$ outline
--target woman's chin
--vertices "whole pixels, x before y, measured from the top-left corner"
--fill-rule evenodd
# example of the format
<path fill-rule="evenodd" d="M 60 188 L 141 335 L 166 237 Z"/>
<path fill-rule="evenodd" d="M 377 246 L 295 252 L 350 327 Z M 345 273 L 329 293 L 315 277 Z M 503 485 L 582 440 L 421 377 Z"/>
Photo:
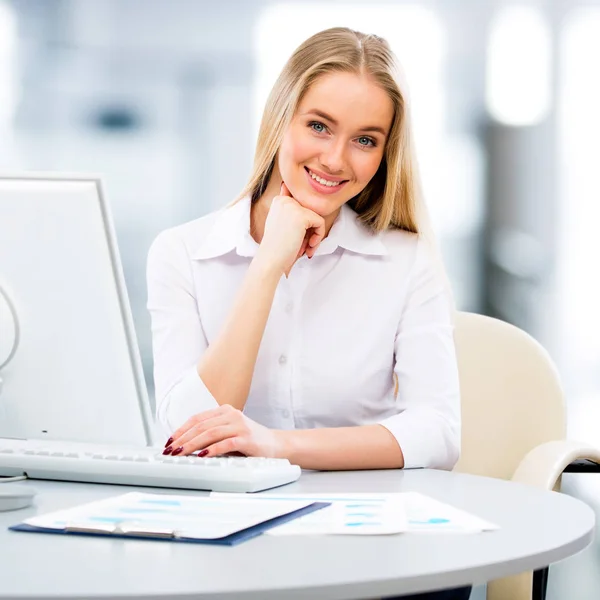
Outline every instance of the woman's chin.
<path fill-rule="evenodd" d="M 297 197 L 296 200 L 304 207 L 314 212 L 324 218 L 326 217 L 338 209 L 340 205 L 339 201 L 334 201 L 333 199 L 317 196 L 313 193 L 304 193 L 301 197 Z"/>

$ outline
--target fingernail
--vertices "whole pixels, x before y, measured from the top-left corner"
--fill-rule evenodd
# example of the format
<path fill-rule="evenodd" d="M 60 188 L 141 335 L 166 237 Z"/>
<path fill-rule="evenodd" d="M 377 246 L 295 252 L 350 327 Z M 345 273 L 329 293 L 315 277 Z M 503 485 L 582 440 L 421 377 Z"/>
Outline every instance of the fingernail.
<path fill-rule="evenodd" d="M 199 457 L 203 457 L 207 455 L 209 451 L 208 449 L 205 449 L 200 452 L 199 452 L 197 456 Z"/>
<path fill-rule="evenodd" d="M 182 452 L 183 451 L 183 447 L 178 447 L 178 448 L 173 451 L 172 451 L 171 455 L 174 456 Z"/>
<path fill-rule="evenodd" d="M 173 449 L 171 446 L 168 446 L 163 452 L 162 454 L 164 455 L 168 455 L 172 453 Z"/>
<path fill-rule="evenodd" d="M 165 446 L 165 448 L 171 445 L 174 440 L 173 441 L 173 437 L 170 437 L 166 443 Z"/>

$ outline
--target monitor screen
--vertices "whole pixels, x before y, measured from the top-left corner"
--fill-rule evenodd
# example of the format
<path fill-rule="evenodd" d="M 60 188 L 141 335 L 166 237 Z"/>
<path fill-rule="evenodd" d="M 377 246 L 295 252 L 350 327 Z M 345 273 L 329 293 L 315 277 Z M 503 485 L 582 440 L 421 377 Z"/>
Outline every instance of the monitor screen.
<path fill-rule="evenodd" d="M 11 357 L 0 371 L 0 437 L 151 446 L 153 424 L 110 212 L 97 177 L 48 175 L 0 176 L 0 283 L 5 309 L 0 311 L 0 336 L 5 355 L 15 347 L 15 333 L 19 341 Z"/>

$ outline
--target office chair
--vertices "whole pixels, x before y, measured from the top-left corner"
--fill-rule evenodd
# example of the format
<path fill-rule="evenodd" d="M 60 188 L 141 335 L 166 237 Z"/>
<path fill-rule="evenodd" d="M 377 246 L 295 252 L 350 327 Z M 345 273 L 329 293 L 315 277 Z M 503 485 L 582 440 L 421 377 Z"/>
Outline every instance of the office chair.
<path fill-rule="evenodd" d="M 529 335 L 515 326 L 493 318 L 459 311 L 456 316 L 455 333 L 461 389 L 462 415 L 462 446 L 461 457 L 454 470 L 467 473 L 504 479 L 532 485 L 548 490 L 559 490 L 561 474 L 566 471 L 600 471 L 600 450 L 585 444 L 566 440 L 565 402 L 556 367 L 543 347 Z M 529 572 L 489 582 L 487 588 L 487 600 L 545 600 L 548 575 L 548 567 L 533 573 Z"/>

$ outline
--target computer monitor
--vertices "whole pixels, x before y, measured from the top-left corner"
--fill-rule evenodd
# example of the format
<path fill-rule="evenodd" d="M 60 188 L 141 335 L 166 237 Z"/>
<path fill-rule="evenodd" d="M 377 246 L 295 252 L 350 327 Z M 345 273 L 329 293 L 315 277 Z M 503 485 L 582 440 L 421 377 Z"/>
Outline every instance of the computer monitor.
<path fill-rule="evenodd" d="M 140 446 L 152 446 L 154 428 L 110 211 L 98 177 L 45 174 L 0 175 L 0 288 L 4 309 L 0 311 L 0 349 L 13 354 L 0 371 L 0 437 Z"/>

